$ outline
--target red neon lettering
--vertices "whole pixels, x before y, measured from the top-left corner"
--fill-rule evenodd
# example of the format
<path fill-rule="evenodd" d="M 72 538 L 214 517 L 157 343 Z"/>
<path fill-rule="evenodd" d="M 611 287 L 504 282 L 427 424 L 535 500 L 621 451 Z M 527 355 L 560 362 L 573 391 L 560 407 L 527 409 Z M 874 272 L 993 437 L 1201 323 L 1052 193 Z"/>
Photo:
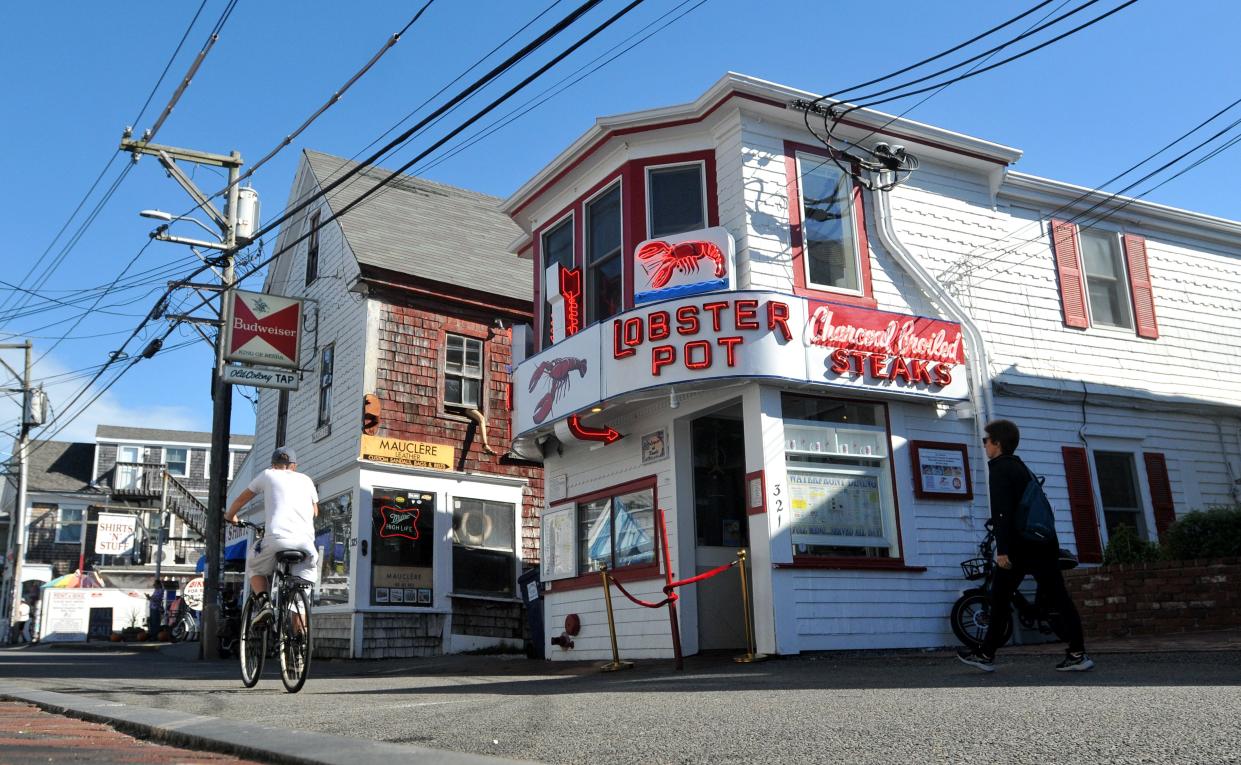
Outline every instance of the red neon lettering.
<path fill-rule="evenodd" d="M 709 368 L 712 362 L 711 346 L 709 342 L 704 340 L 687 342 L 684 348 L 684 360 L 686 367 L 693 370 L 697 370 Z M 701 350 L 703 357 L 699 360 L 694 360 L 694 350 Z"/>
<path fill-rule="evenodd" d="M 696 335 L 699 331 L 698 308 L 695 306 L 682 306 L 676 310 L 676 315 L 678 323 L 677 330 L 680 335 Z"/>
<path fill-rule="evenodd" d="M 736 330 L 744 330 L 759 329 L 760 327 L 757 317 L 757 311 L 758 301 L 754 299 L 743 299 L 735 302 L 734 321 Z"/>
<path fill-rule="evenodd" d="M 788 325 L 789 313 L 789 309 L 787 304 L 781 302 L 769 301 L 767 304 L 767 330 L 774 331 L 778 326 L 785 341 L 792 340 L 792 334 Z"/>
<path fill-rule="evenodd" d="M 850 360 L 846 349 L 836 349 L 830 354 L 831 364 L 830 371 L 835 374 L 844 374 L 850 370 Z"/>
<path fill-rule="evenodd" d="M 885 354 L 871 354 L 868 359 L 868 370 L 872 378 L 880 379 L 884 377 L 884 364 L 888 358 Z"/>
<path fill-rule="evenodd" d="M 726 349 L 726 363 L 728 367 L 733 367 L 736 365 L 735 348 L 742 343 L 743 338 L 739 336 L 725 337 L 718 338 L 716 342 Z"/>
<path fill-rule="evenodd" d="M 651 372 L 653 376 L 659 376 L 662 368 L 675 362 L 676 358 L 676 351 L 674 346 L 670 345 L 660 345 L 652 348 Z"/>
<path fill-rule="evenodd" d="M 625 345 L 631 347 L 640 345 L 643 341 L 644 325 L 642 319 L 637 317 L 624 320 L 623 330 L 624 336 L 623 341 Z"/>
<path fill-rule="evenodd" d="M 670 316 L 668 312 L 664 311 L 656 311 L 648 316 L 648 321 L 647 336 L 649 340 L 654 341 L 666 339 L 670 334 Z"/>
<path fill-rule="evenodd" d="M 900 378 L 906 382 L 910 382 L 910 371 L 906 362 L 902 357 L 897 356 L 893 358 L 892 363 L 888 370 L 887 379 L 894 380 Z"/>
<path fill-rule="evenodd" d="M 716 301 L 718 302 L 704 303 L 702 309 L 711 312 L 712 316 L 712 325 L 715 332 L 721 331 L 722 326 L 721 311 L 729 307 L 728 301 Z"/>
<path fill-rule="evenodd" d="M 932 369 L 935 379 L 935 384 L 942 386 L 947 386 L 951 384 L 953 379 L 951 373 L 952 369 L 952 365 L 944 363 L 940 363 L 935 365 Z"/>
<path fill-rule="evenodd" d="M 852 373 L 859 376 L 864 375 L 864 367 L 868 354 L 861 351 L 850 351 L 849 355 L 852 362 Z"/>
<path fill-rule="evenodd" d="M 562 268 L 560 272 L 560 293 L 564 299 L 565 319 L 565 336 L 567 337 L 577 333 L 580 329 L 580 298 L 582 290 L 581 269 Z"/>
<path fill-rule="evenodd" d="M 622 322 L 619 320 L 613 320 L 613 333 L 614 337 L 613 346 L 614 358 L 619 359 L 635 355 L 636 351 L 633 347 L 623 347 Z"/>
<path fill-rule="evenodd" d="M 930 385 L 933 383 L 925 361 L 917 359 L 912 359 L 910 363 L 910 372 L 911 382 L 921 382 Z"/>

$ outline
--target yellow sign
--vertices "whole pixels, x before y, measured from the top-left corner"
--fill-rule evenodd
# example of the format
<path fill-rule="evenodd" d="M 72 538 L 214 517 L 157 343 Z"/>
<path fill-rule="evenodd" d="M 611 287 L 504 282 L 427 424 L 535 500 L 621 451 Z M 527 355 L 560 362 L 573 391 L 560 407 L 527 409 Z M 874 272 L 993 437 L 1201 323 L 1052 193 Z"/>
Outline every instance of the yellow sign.
<path fill-rule="evenodd" d="M 361 459 L 391 464 L 440 470 L 453 470 L 455 449 L 450 446 L 367 435 L 361 437 Z"/>

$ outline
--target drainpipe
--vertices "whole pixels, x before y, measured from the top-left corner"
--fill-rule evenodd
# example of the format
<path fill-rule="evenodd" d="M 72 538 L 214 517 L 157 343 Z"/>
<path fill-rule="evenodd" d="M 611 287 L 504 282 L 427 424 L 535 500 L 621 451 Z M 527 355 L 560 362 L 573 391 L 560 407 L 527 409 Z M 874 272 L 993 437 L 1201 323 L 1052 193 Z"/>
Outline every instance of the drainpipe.
<path fill-rule="evenodd" d="M 887 251 L 915 281 L 932 304 L 944 314 L 961 325 L 966 348 L 970 395 L 977 433 L 981 437 L 985 425 L 993 416 L 993 407 L 989 363 L 983 336 L 971 317 L 897 238 L 892 222 L 889 193 L 881 188 L 888 179 L 881 176 L 880 182 L 873 191 L 874 207 L 876 211 L 876 228 L 881 242 Z"/>

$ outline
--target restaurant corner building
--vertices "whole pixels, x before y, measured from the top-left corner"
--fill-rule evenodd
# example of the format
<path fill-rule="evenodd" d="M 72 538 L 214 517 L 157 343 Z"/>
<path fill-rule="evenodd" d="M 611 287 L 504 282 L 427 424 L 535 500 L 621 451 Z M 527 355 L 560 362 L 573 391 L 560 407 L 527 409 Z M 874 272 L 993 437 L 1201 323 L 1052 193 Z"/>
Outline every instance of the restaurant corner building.
<path fill-rule="evenodd" d="M 545 633 L 554 638 L 579 621 L 571 647 L 546 647 L 553 660 L 609 659 L 611 650 L 599 569 L 605 565 L 634 597 L 658 602 L 666 575 L 657 509 L 666 512 L 668 556 L 675 579 L 707 571 L 749 548 L 756 650 L 765 653 L 952 645 L 949 610 L 965 585 L 959 562 L 976 555 L 989 512 L 981 428 L 989 418 L 1011 418 L 1022 427 L 1021 457 L 1046 481 L 1061 541 L 1086 564 L 1099 563 L 1110 535 L 1124 523 L 1152 541 L 1181 513 L 1236 501 L 1241 490 L 1241 311 L 1241 223 L 1105 194 L 1016 172 L 1019 150 L 867 110 L 852 111 L 834 132 L 887 160 L 896 172 L 876 172 L 824 148 L 795 104 L 814 95 L 729 73 L 693 103 L 601 119 L 502 205 L 525 234 L 514 247 L 535 272 L 534 322 L 526 358 L 514 341 L 514 451 L 543 456 L 546 498 L 540 514 Z M 745 648 L 739 578 L 734 570 L 679 590 L 679 630 L 685 652 Z M 621 658 L 671 658 L 673 646 L 667 610 L 641 608 L 612 590 Z"/>

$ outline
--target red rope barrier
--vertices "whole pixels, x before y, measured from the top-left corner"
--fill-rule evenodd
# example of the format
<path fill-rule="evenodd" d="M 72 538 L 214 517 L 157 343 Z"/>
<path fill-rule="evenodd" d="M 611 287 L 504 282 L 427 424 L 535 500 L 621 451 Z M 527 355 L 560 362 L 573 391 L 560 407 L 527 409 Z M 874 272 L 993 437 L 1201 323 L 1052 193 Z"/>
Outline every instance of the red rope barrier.
<path fill-rule="evenodd" d="M 679 596 L 673 591 L 678 587 L 698 582 L 715 576 L 737 565 L 738 559 L 695 576 L 669 583 L 662 588 L 667 597 L 658 602 L 643 601 L 629 593 L 618 580 L 609 573 L 608 576 L 611 583 L 615 585 L 620 592 L 637 605 L 649 608 L 658 608 L 678 600 Z"/>

